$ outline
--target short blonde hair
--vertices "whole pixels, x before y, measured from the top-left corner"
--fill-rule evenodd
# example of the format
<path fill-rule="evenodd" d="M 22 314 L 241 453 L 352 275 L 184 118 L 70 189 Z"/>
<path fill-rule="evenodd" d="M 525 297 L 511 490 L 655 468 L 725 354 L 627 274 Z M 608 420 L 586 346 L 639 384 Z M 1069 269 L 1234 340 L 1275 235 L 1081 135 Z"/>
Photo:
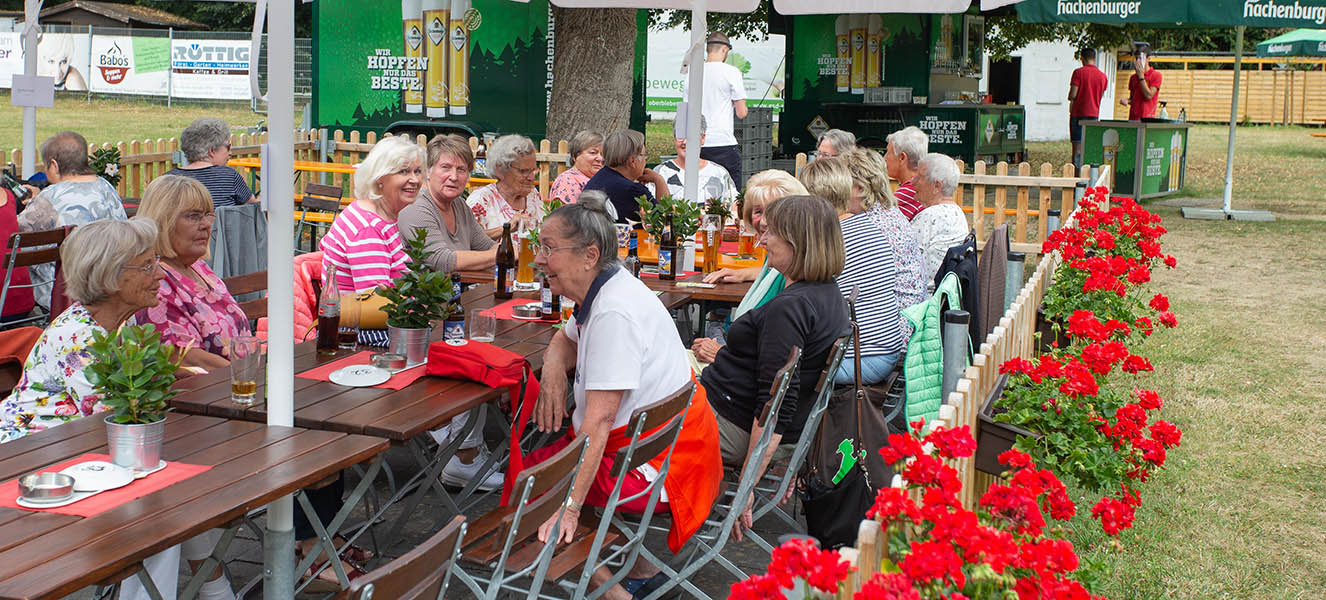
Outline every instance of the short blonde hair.
<path fill-rule="evenodd" d="M 845 249 L 837 211 L 824 199 L 811 195 L 795 195 L 777 199 L 765 207 L 765 217 L 770 231 L 793 246 L 794 258 L 791 266 L 786 269 L 783 274 L 794 281 L 834 281 L 843 270 L 845 263 Z"/>
<path fill-rule="evenodd" d="M 863 192 L 863 206 L 868 209 L 878 206 L 885 210 L 893 209 L 898 204 L 888 183 L 887 174 L 887 167 L 882 155 L 874 150 L 858 147 L 841 154 L 839 158 L 849 170 L 854 186 L 860 187 Z"/>
<path fill-rule="evenodd" d="M 86 306 L 104 302 L 120 290 L 119 279 L 126 265 L 137 256 L 153 250 L 158 238 L 157 223 L 142 216 L 127 220 L 105 219 L 77 227 L 60 247 L 60 254 L 65 284 L 65 293 L 72 300 Z"/>
<path fill-rule="evenodd" d="M 809 194 L 805 186 L 788 172 L 776 169 L 769 169 L 755 174 L 748 180 L 744 196 L 741 213 L 741 220 L 750 223 L 755 206 L 765 207 L 774 200 L 787 196 Z"/>
<path fill-rule="evenodd" d="M 208 214 L 214 211 L 213 203 L 207 188 L 200 182 L 190 177 L 179 175 L 163 175 L 151 181 L 142 195 L 137 215 L 151 220 L 157 225 L 158 239 L 155 246 L 157 254 L 165 258 L 176 258 L 178 254 L 171 244 L 171 233 L 178 219 L 184 214 L 191 211 L 201 211 Z M 210 258 L 210 247 L 208 253 L 202 258 Z"/>
<path fill-rule="evenodd" d="M 465 163 L 467 170 L 474 171 L 474 153 L 466 139 L 456 134 L 438 134 L 429 140 L 427 144 L 427 164 L 426 169 L 430 169 L 444 156 L 448 155 L 458 159 Z"/>
<path fill-rule="evenodd" d="M 381 178 L 416 165 L 423 171 L 425 159 L 425 151 L 407 135 L 399 135 L 385 138 L 376 143 L 368 155 L 356 169 L 354 191 L 357 198 L 370 201 L 374 206 L 379 206 L 383 195 L 377 190 L 377 183 Z"/>
<path fill-rule="evenodd" d="M 842 160 L 838 158 L 828 158 L 815 161 L 804 167 L 799 176 L 800 181 L 804 184 L 809 193 L 820 197 L 828 201 L 831 206 L 840 213 L 846 212 L 851 203 L 853 181 L 850 172 Z"/>

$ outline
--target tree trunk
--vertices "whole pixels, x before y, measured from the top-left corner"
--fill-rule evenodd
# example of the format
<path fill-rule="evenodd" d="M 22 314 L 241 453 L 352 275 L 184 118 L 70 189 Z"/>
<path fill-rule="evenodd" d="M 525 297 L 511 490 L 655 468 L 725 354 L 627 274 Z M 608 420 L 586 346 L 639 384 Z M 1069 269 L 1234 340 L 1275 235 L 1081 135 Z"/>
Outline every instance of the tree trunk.
<path fill-rule="evenodd" d="M 632 9 L 566 9 L 553 6 L 555 45 L 553 72 L 553 84 L 547 121 L 547 140 L 569 140 L 578 130 L 593 129 L 605 135 L 628 126 L 632 91 L 636 28 L 636 11 Z"/>

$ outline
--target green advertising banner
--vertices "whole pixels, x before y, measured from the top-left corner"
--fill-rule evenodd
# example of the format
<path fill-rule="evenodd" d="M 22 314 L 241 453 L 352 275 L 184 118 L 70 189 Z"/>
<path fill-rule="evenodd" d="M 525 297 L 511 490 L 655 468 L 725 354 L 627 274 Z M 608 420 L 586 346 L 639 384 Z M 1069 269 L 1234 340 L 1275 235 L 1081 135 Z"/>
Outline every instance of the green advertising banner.
<path fill-rule="evenodd" d="M 1112 168 L 1114 184 L 1113 192 L 1122 195 L 1133 196 L 1138 193 L 1134 186 L 1138 129 L 1131 127 L 1112 127 L 1108 121 L 1103 123 L 1084 125 L 1083 144 L 1084 163 L 1108 165 Z"/>
<path fill-rule="evenodd" d="M 1184 149 L 1186 145 L 1186 129 L 1146 129 L 1144 136 L 1141 188 L 1139 195 L 1144 197 L 1178 190 L 1182 186 L 1181 176 L 1183 169 Z"/>
<path fill-rule="evenodd" d="M 170 66 L 171 54 L 170 56 L 171 39 L 165 38 L 135 37 L 132 44 L 134 69 L 140 73 L 148 73 L 168 70 Z"/>
<path fill-rule="evenodd" d="M 547 0 L 531 0 L 528 4 L 501 0 L 405 0 L 396 3 L 373 0 L 319 0 L 315 5 L 314 56 L 315 87 L 313 117 L 319 126 L 383 131 L 394 123 L 443 120 L 494 125 L 497 130 L 543 137 L 547 100 L 551 84 L 551 63 Z"/>
<path fill-rule="evenodd" d="M 1299 29 L 1270 39 L 1258 44 L 1256 50 L 1258 57 L 1317 57 L 1326 56 L 1326 30 Z"/>
<path fill-rule="evenodd" d="M 1016 5 L 1020 20 L 1027 23 L 1043 23 L 1066 22 L 1094 23 L 1181 24 L 1185 25 L 1271 27 L 1326 27 L 1326 0 L 1024 0 Z"/>

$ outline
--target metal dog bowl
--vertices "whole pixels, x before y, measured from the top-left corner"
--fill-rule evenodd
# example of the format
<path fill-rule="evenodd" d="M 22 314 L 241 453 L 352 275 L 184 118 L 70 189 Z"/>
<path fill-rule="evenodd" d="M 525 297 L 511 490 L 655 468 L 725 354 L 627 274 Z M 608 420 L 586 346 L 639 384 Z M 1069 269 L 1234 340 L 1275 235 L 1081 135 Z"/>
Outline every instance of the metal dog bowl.
<path fill-rule="evenodd" d="M 27 475 L 19 479 L 18 484 L 21 496 L 25 500 L 36 503 L 52 503 L 68 499 L 73 495 L 75 479 L 62 473 L 44 473 Z"/>

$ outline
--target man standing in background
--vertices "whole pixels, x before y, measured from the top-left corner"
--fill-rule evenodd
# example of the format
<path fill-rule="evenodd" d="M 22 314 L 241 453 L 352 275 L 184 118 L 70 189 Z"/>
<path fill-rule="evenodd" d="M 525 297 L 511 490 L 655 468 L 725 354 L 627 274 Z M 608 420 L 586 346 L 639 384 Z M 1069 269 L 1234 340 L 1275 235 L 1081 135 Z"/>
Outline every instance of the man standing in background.
<path fill-rule="evenodd" d="M 1150 66 L 1149 61 L 1151 50 L 1147 44 L 1139 44 L 1135 51 L 1136 57 L 1134 61 L 1135 71 L 1129 81 L 1130 97 L 1119 101 L 1124 105 L 1129 106 L 1129 120 L 1137 120 L 1156 116 L 1156 111 L 1159 100 L 1159 93 L 1162 81 L 1161 73 Z"/>
<path fill-rule="evenodd" d="M 1070 138 L 1072 146 L 1072 161 L 1075 166 L 1081 166 L 1083 147 L 1080 121 L 1087 119 L 1098 119 L 1101 101 L 1108 83 L 1108 78 L 1096 65 L 1096 51 L 1092 48 L 1082 48 L 1080 52 L 1080 58 L 1083 66 L 1078 68 L 1072 73 L 1068 95 L 1070 103 Z"/>
<path fill-rule="evenodd" d="M 728 37 L 721 32 L 713 32 L 707 39 L 702 101 L 701 105 L 707 128 L 704 133 L 706 141 L 701 149 L 700 158 L 714 162 L 725 168 L 739 189 L 744 187 L 739 147 L 734 134 L 734 117 L 744 119 L 747 115 L 746 95 L 742 73 L 737 68 L 724 62 L 732 47 Z"/>

